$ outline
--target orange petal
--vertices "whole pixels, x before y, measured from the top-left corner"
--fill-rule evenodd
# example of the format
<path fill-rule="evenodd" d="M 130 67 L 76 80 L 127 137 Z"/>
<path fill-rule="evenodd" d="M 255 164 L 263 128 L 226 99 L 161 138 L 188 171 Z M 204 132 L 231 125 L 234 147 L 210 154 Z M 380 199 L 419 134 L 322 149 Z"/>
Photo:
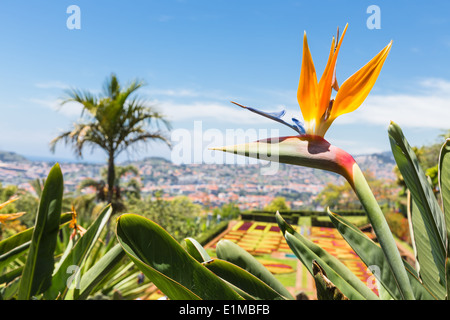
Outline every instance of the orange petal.
<path fill-rule="evenodd" d="M 9 200 L 1 204 L 0 205 L 0 209 L 2 209 L 7 205 L 19 199 L 16 195 L 15 197 L 10 198 Z"/>
<path fill-rule="evenodd" d="M 361 105 L 368 95 L 375 83 L 391 48 L 392 44 L 392 41 L 368 63 L 354 74 L 342 84 L 336 96 L 334 104 L 331 113 L 330 120 L 333 120 L 340 115 L 354 111 Z"/>
<path fill-rule="evenodd" d="M 20 217 L 26 213 L 24 212 L 18 212 L 20 213 L 4 214 L 0 214 L 0 223 L 3 223 L 7 221 L 14 220 Z"/>
<path fill-rule="evenodd" d="M 337 46 L 335 49 L 335 41 L 333 37 L 332 47 L 330 51 L 330 55 L 326 67 L 319 83 L 319 89 L 320 100 L 318 106 L 317 113 L 317 117 L 320 119 L 327 109 L 329 105 L 331 96 L 332 88 L 334 80 L 335 75 L 336 65 L 337 58 L 341 44 L 346 32 L 348 25 L 348 23 L 345 27 L 341 37 L 340 38 Z"/>
<path fill-rule="evenodd" d="M 323 73 L 318 85 L 318 90 L 319 100 L 317 110 L 316 118 L 319 119 L 325 111 L 329 103 L 331 95 L 331 87 L 333 76 L 332 68 L 334 70 L 333 62 L 333 58 L 335 50 L 335 39 L 333 36 L 331 48 L 326 66 Z"/>
<path fill-rule="evenodd" d="M 310 123 L 315 120 L 317 100 L 318 100 L 318 87 L 317 78 L 314 65 L 308 45 L 307 41 L 306 32 L 304 33 L 303 48 L 303 52 L 302 65 L 299 84 L 297 94 L 298 102 L 300 106 L 301 110 L 307 129 L 310 128 Z"/>
<path fill-rule="evenodd" d="M 77 214 L 74 206 L 72 203 L 72 218 L 69 224 L 69 228 L 76 228 L 77 224 Z"/>

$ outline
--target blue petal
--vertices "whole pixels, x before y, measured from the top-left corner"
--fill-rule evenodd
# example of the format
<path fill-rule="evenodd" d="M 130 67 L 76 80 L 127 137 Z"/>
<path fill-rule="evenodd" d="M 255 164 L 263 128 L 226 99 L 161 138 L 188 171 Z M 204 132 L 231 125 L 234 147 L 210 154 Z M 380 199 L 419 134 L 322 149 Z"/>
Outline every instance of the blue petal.
<path fill-rule="evenodd" d="M 261 115 L 265 117 L 283 124 L 289 127 L 294 130 L 300 134 L 304 134 L 305 132 L 302 126 L 298 127 L 295 125 L 290 124 L 281 119 L 285 114 L 285 109 L 280 112 L 271 112 L 273 113 L 261 111 L 253 108 L 244 106 L 234 102 L 232 102 L 232 103 L 257 114 Z M 303 132 L 300 130 L 303 129 Z"/>
<path fill-rule="evenodd" d="M 286 111 L 284 110 L 281 111 L 277 113 L 278 112 L 275 112 L 271 113 L 259 111 L 259 112 L 264 113 L 268 116 L 274 117 L 280 119 L 285 115 Z M 250 109 L 249 107 L 248 109 Z"/>
<path fill-rule="evenodd" d="M 306 134 L 306 131 L 303 123 L 297 119 L 296 118 L 292 118 L 292 122 L 293 121 L 295 126 L 299 129 L 300 134 Z"/>

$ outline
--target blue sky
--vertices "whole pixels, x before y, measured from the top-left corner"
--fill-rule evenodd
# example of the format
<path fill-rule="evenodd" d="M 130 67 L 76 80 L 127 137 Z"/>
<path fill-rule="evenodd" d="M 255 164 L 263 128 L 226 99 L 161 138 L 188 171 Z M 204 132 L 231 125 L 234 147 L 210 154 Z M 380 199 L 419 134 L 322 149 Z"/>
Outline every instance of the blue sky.
<path fill-rule="evenodd" d="M 80 110 L 75 104 L 57 108 L 65 89 L 73 87 L 99 92 L 107 76 L 113 72 L 125 83 L 138 77 L 147 83 L 140 93 L 146 97 L 171 119 L 174 130 L 193 133 L 196 121 L 201 121 L 203 130 L 214 129 L 224 132 L 228 129 L 256 129 L 279 130 L 280 135 L 294 134 L 288 129 L 229 104 L 231 100 L 267 111 L 287 110 L 289 115 L 301 117 L 296 95 L 301 65 L 303 32 L 306 31 L 318 75 L 322 73 L 336 28 L 350 24 L 338 58 L 337 73 L 339 84 L 364 65 L 393 39 L 393 47 L 374 88 L 364 104 L 355 112 L 338 118 L 325 136 L 329 141 L 354 154 L 384 151 L 389 150 L 387 130 L 390 120 L 398 122 L 412 145 L 420 145 L 437 141 L 437 136 L 450 126 L 447 119 L 450 114 L 450 22 L 448 17 L 450 3 L 443 1 L 288 1 L 248 0 L 208 1 L 204 0 L 62 1 L 2 0 L 0 4 L 0 38 L 3 46 L 0 52 L 0 105 L 2 118 L 0 129 L 0 149 L 31 156 L 50 157 L 57 160 L 75 159 L 70 148 L 60 145 L 52 155 L 49 149 L 49 141 L 79 118 Z M 171 157 L 170 149 L 153 143 L 148 150 L 143 150 L 138 154 L 122 155 L 121 160 L 155 156 Z M 65 23 L 70 16 L 66 11 L 71 4 L 80 7 L 81 30 L 69 30 Z M 380 29 L 369 29 L 366 23 L 371 14 L 366 11 L 371 4 L 380 7 Z M 104 153 L 85 151 L 84 161 L 105 161 Z"/>

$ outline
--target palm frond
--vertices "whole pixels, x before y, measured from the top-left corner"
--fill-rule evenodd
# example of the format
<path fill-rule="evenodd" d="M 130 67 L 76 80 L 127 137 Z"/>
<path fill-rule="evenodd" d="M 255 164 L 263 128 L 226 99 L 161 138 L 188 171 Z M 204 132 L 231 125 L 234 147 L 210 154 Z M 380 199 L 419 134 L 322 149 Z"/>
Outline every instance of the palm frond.
<path fill-rule="evenodd" d="M 81 117 L 83 117 L 85 111 L 88 111 L 91 115 L 95 115 L 97 105 L 99 100 L 94 94 L 88 91 L 73 88 L 65 91 L 65 95 L 62 99 L 61 106 L 63 106 L 67 103 L 71 102 L 75 102 L 80 103 L 83 107 Z"/>

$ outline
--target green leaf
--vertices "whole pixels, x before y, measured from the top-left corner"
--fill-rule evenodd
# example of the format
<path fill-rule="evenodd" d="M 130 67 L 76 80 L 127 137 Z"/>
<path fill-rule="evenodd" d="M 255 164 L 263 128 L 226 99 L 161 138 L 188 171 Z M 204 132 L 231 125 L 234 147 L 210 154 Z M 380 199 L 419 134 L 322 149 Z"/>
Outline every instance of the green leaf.
<path fill-rule="evenodd" d="M 13 280 L 5 286 L 1 288 L 0 293 L 0 300 L 12 300 L 17 294 L 19 288 L 20 282 L 20 278 L 17 278 Z"/>
<path fill-rule="evenodd" d="M 0 271 L 8 262 L 8 260 L 11 255 L 15 255 L 21 253 L 29 247 L 33 232 L 34 227 L 27 229 L 12 236 L 1 241 L 0 242 Z"/>
<path fill-rule="evenodd" d="M 114 269 L 117 265 L 122 260 L 125 255 L 125 253 L 120 245 L 117 244 L 111 249 L 90 268 L 82 277 L 80 283 L 80 293 L 77 299 L 82 300 L 86 299 L 94 288 L 108 275 L 110 271 Z M 70 291 L 67 298 L 70 298 Z"/>
<path fill-rule="evenodd" d="M 376 285 L 377 286 L 380 299 L 381 300 L 394 300 L 394 299 L 381 283 L 379 281 L 377 278 L 374 278 Z"/>
<path fill-rule="evenodd" d="M 448 243 L 450 238 L 450 139 L 447 139 L 442 147 L 440 152 L 439 163 L 439 184 L 442 201 L 443 205 L 447 235 L 447 255 L 450 256 L 450 244 Z"/>
<path fill-rule="evenodd" d="M 287 289 L 279 282 L 267 268 L 248 252 L 229 240 L 220 240 L 216 246 L 216 253 L 219 259 L 225 260 L 230 262 L 237 266 L 238 266 L 252 274 L 258 278 L 287 299 L 294 299 Z"/>
<path fill-rule="evenodd" d="M 327 278 L 325 270 L 314 260 L 312 268 L 317 292 L 317 296 L 318 300 L 349 300 L 331 281 Z"/>
<path fill-rule="evenodd" d="M 372 272 L 382 286 L 388 292 L 390 296 L 397 300 L 403 299 L 401 294 L 397 285 L 397 281 L 381 248 L 356 227 L 344 218 L 328 210 L 329 216 L 336 228 L 347 242 L 366 265 L 367 266 L 372 268 Z M 432 300 L 436 299 L 426 290 L 413 272 L 410 272 L 414 269 L 405 261 L 402 261 L 409 272 L 407 273 L 415 298 L 419 300 Z"/>
<path fill-rule="evenodd" d="M 7 266 L 10 262 L 14 260 L 26 251 L 29 247 L 31 243 L 31 241 L 29 241 L 15 247 L 9 251 L 4 254 L 3 253 L 0 257 L 0 270 Z"/>
<path fill-rule="evenodd" d="M 330 280 L 335 283 L 336 287 L 352 300 L 365 300 L 367 299 L 376 300 L 377 296 L 373 293 L 364 295 L 361 293 L 346 280 L 354 276 L 348 268 L 344 272 L 342 268 L 337 271 L 325 262 L 322 258 L 327 258 L 316 254 L 305 245 L 305 239 L 300 240 L 288 232 L 286 232 L 285 235 L 286 241 L 293 252 L 306 267 L 311 274 L 314 275 L 312 268 L 313 261 L 317 260 L 321 264 L 328 275 Z M 357 279 L 362 283 L 361 280 Z"/>
<path fill-rule="evenodd" d="M 353 179 L 351 180 L 354 185 L 353 188 L 358 197 L 363 205 L 375 234 L 391 270 L 395 277 L 396 283 L 403 298 L 407 300 L 415 300 L 414 296 L 408 277 L 407 273 L 403 265 L 403 261 L 400 254 L 395 240 L 384 215 L 367 182 L 367 181 L 358 165 L 354 165 L 353 170 Z"/>
<path fill-rule="evenodd" d="M 127 254 L 137 266 L 169 299 L 174 300 L 180 299 L 185 300 L 197 299 L 214 300 L 218 299 L 222 300 L 243 299 L 232 288 L 196 260 L 182 248 L 180 244 L 162 228 L 155 223 L 143 217 L 132 214 L 124 214 L 119 217 L 117 221 L 116 235 L 120 243 Z"/>
<path fill-rule="evenodd" d="M 441 253 L 433 249 L 433 241 L 429 241 L 436 238 L 430 238 L 429 234 L 426 233 L 427 228 L 426 224 L 415 202 L 411 197 L 408 200 L 413 232 L 411 235 L 413 237 L 415 252 L 417 277 L 421 278 L 424 286 L 431 292 L 436 299 L 442 299 L 445 295 L 445 288 L 439 282 L 439 264 L 435 261 L 439 261 Z"/>
<path fill-rule="evenodd" d="M 73 247 L 61 260 L 58 265 L 58 266 L 53 275 L 52 284 L 44 294 L 44 297 L 49 300 L 56 299 L 59 295 L 59 299 L 63 299 L 72 285 L 69 280 L 75 281 L 80 277 L 79 273 L 83 266 L 83 263 L 85 259 L 89 254 L 94 246 L 111 215 L 112 211 L 112 207 L 109 205 L 105 207 L 92 224 L 86 231 L 86 232 L 76 243 Z"/>
<path fill-rule="evenodd" d="M 237 287 L 249 295 L 257 299 L 266 300 L 286 300 L 286 298 L 281 295 L 262 281 L 247 271 L 227 261 L 219 259 L 214 259 L 204 263 L 205 266 L 219 277 Z"/>
<path fill-rule="evenodd" d="M 28 300 L 34 295 L 38 294 L 46 290 L 50 286 L 52 274 L 54 267 L 54 250 L 56 245 L 60 222 L 62 198 L 63 194 L 63 176 L 59 164 L 55 164 L 52 168 L 46 180 L 40 201 L 30 247 L 20 284 L 18 298 L 20 300 Z"/>
<path fill-rule="evenodd" d="M 447 258 L 446 261 L 446 274 L 447 280 L 449 279 L 450 279 L 450 258 Z M 446 294 L 446 300 L 450 300 L 450 283 L 449 281 L 447 281 Z"/>
<path fill-rule="evenodd" d="M 277 221 L 282 231 L 289 246 L 293 252 L 302 262 L 311 274 L 314 276 L 314 273 L 312 269 L 313 261 L 316 261 L 325 271 L 329 280 L 347 297 L 351 300 L 362 300 L 367 299 L 374 300 L 378 300 L 378 296 L 372 291 L 338 259 L 321 248 L 298 233 L 277 213 L 276 215 Z"/>
<path fill-rule="evenodd" d="M 202 263 L 211 260 L 211 258 L 204 248 L 203 247 L 199 242 L 192 238 L 187 238 L 184 240 L 185 242 L 187 252 L 199 262 Z"/>
<path fill-rule="evenodd" d="M 392 122 L 389 128 L 389 137 L 393 154 L 399 169 L 410 192 L 413 200 L 418 210 L 413 210 L 411 214 L 415 247 L 416 245 L 418 265 L 420 265 L 419 274 L 425 286 L 439 299 L 445 298 L 445 267 L 447 234 L 444 216 L 425 174 L 422 169 L 415 154 L 404 136 L 402 131 L 398 125 Z"/>
<path fill-rule="evenodd" d="M 13 260 L 15 259 L 29 248 L 34 229 L 34 226 L 5 239 L 0 242 L 0 271 Z M 71 214 L 62 214 L 60 224 L 61 222 L 60 228 L 67 222 L 71 219 Z"/>
<path fill-rule="evenodd" d="M 98 241 L 96 245 L 92 250 L 85 260 L 83 270 L 87 270 L 91 268 L 98 260 L 100 256 L 104 254 L 117 244 L 115 240 L 117 239 L 112 240 L 114 241 L 108 241 L 108 243 L 106 244 L 102 242 Z M 110 222 L 108 222 L 107 227 L 109 223 L 110 225 Z"/>
<path fill-rule="evenodd" d="M 16 278 L 21 276 L 21 275 L 23 271 L 23 265 L 12 270 L 7 272 L 0 275 L 0 284 L 5 284 L 10 282 Z"/>

